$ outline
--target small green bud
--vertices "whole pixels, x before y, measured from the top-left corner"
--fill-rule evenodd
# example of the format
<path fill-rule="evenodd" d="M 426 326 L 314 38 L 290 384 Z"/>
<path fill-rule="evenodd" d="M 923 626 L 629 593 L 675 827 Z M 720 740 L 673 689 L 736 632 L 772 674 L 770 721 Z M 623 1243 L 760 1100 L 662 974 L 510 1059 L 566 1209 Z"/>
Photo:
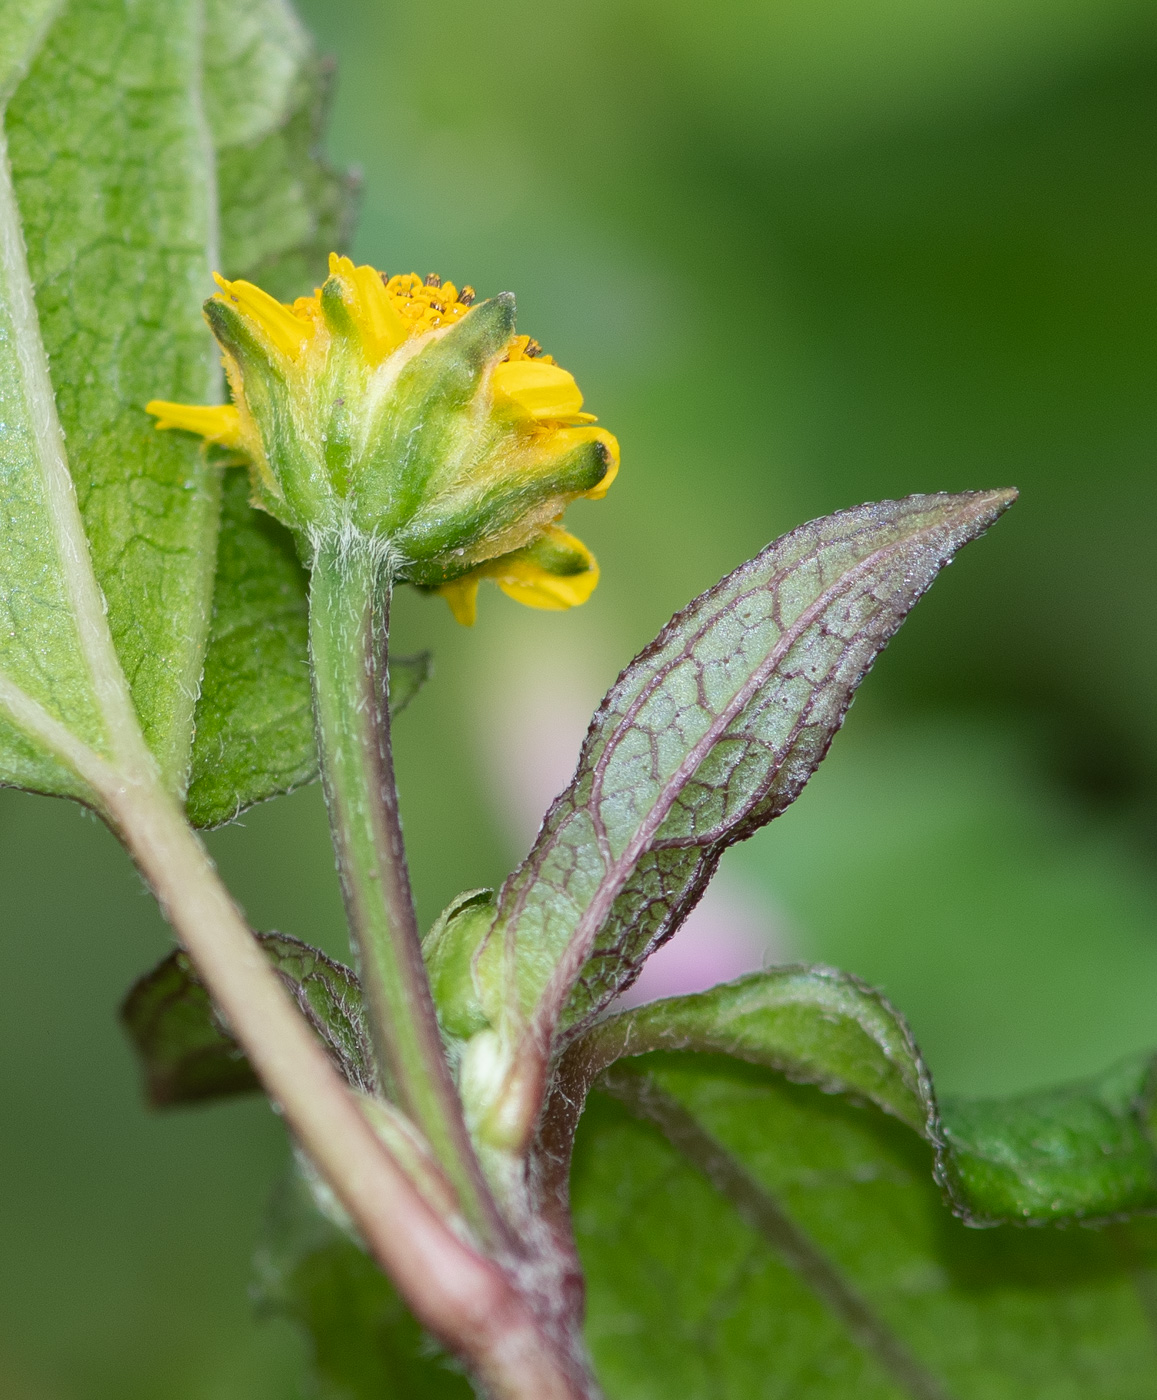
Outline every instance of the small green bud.
<path fill-rule="evenodd" d="M 445 1033 L 453 1038 L 466 1040 L 489 1025 L 474 979 L 474 957 L 492 926 L 495 915 L 494 893 L 486 888 L 461 894 L 444 910 L 423 940 L 423 954 L 440 1023 Z"/>

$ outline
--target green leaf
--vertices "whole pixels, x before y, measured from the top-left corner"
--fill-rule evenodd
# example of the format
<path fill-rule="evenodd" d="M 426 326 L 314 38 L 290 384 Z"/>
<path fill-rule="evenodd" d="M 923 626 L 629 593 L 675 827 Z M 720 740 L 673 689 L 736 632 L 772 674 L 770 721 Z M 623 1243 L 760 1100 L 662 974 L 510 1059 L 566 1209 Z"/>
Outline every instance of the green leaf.
<path fill-rule="evenodd" d="M 1157 1209 L 1157 1160 L 1152 1133 L 1153 1056 L 1134 1057 L 1087 1081 L 1002 1100 L 946 1099 L 941 1108 L 941 1125 L 945 1141 L 942 1170 L 947 1187 L 969 1217 L 982 1223 L 994 1220 L 1098 1219 Z"/>
<path fill-rule="evenodd" d="M 195 704 L 201 685 L 213 590 L 221 469 L 187 434 L 157 434 L 142 405 L 151 397 L 214 402 L 222 392 L 220 369 L 200 311 L 218 245 L 217 210 L 227 246 L 277 266 L 304 265 L 338 229 L 349 208 L 348 187 L 313 155 L 321 113 L 321 72 L 293 11 L 278 0 L 212 3 L 203 17 L 200 0 L 146 0 L 127 8 L 116 0 L 75 0 L 65 7 L 34 0 L 0 9 L 0 94 L 15 91 L 5 119 L 15 192 L 4 190 L 0 333 L 10 352 L 0 370 L 0 462 L 7 542 L 0 573 L 8 626 L 0 618 L 0 781 L 93 801 L 91 784 L 77 774 L 101 757 L 123 756 L 137 742 L 121 671 L 126 675 L 138 717 L 170 788 L 184 790 L 190 775 Z M 313 768 L 312 737 L 299 715 L 292 746 L 283 732 L 294 720 L 287 710 L 272 727 L 276 753 L 265 759 L 242 756 L 257 776 L 210 793 L 207 819 L 223 819 L 240 805 L 303 781 Z M 305 639 L 291 608 L 281 609 L 281 638 L 263 640 L 267 661 L 281 667 L 260 677 L 278 697 L 302 683 Z M 234 510 L 224 553 L 236 560 L 253 542 L 272 570 L 265 594 L 284 582 L 282 562 L 243 513 Z M 235 685 L 226 688 L 230 713 L 196 715 L 211 756 L 246 722 Z M 235 615 L 253 601 L 217 598 L 218 614 Z M 200 752 L 195 765 L 202 789 L 208 758 Z M 217 657 L 211 674 L 219 678 L 231 658 Z M 256 569 L 241 571 L 251 594 Z M 219 203 L 214 178 L 227 186 Z"/>
<path fill-rule="evenodd" d="M 188 742 L 189 698 L 200 666 L 198 612 L 203 601 L 205 518 L 212 515 L 212 488 L 181 490 L 173 519 L 159 530 L 169 545 L 179 536 L 190 549 L 159 577 L 149 513 L 162 502 L 165 464 L 134 462 L 132 435 L 114 451 L 109 436 L 118 417 L 132 418 L 123 393 L 143 366 L 196 379 L 195 357 L 183 366 L 182 294 L 197 265 L 196 233 L 206 171 L 202 148 L 186 140 L 197 126 L 195 94 L 177 71 L 189 53 L 190 29 L 184 9 L 161 19 L 146 5 L 132 19 L 139 44 L 127 43 L 121 12 L 78 4 L 58 19 L 61 6 L 33 2 L 0 10 L 0 92 L 17 93 L 5 117 L 5 158 L 0 164 L 0 494 L 6 542 L 0 566 L 0 781 L 96 803 L 102 760 L 137 763 L 141 741 L 120 661 L 149 658 L 131 677 L 155 747 L 175 786 Z M 61 417 L 72 438 L 72 463 L 81 496 L 114 519 L 94 542 L 105 590 L 98 587 L 61 429 Z M 155 588 L 189 624 L 178 639 L 151 598 L 135 619 L 130 595 Z M 142 304 L 139 274 L 156 275 L 163 260 L 167 274 Z M 117 541 L 123 506 L 142 529 Z M 174 331 L 158 332 L 155 316 L 164 308 L 174 313 Z M 156 122 L 157 145 L 150 147 L 140 122 Z M 42 284 L 36 301 L 25 245 Z M 68 376 L 64 387 L 53 384 L 50 370 Z M 212 365 L 201 340 L 201 369 Z M 119 570 L 109 563 L 123 544 Z M 122 645 L 119 662 L 109 627 Z"/>
<path fill-rule="evenodd" d="M 818 1085 L 829 1092 L 860 1095 L 932 1140 L 936 1140 L 936 1110 L 930 1078 L 906 1023 L 881 994 L 851 975 L 830 968 L 785 966 L 755 973 L 700 993 L 657 1000 L 603 1019 L 570 1046 L 558 1069 L 560 1095 L 581 1106 L 582 1098 L 600 1074 L 622 1058 L 662 1050 L 714 1051 L 780 1071 L 794 1080 Z"/>
<path fill-rule="evenodd" d="M 121 1018 L 142 1063 L 148 1100 L 155 1107 L 174 1106 L 259 1090 L 259 1083 L 226 1026 L 220 1020 L 184 951 L 175 951 L 135 984 L 122 1005 Z M 362 1012 L 360 987 L 354 972 L 315 949 L 285 934 L 257 934 L 261 947 L 344 1076 L 354 1086 L 372 1092 L 374 1075 Z"/>
<path fill-rule="evenodd" d="M 432 655 L 428 650 L 406 656 L 391 656 L 388 663 L 389 705 L 391 717 L 397 716 L 409 705 L 433 674 Z"/>
<path fill-rule="evenodd" d="M 226 475 L 211 633 L 198 708 L 192 772 L 185 810 L 195 826 L 210 827 L 226 822 L 254 803 L 312 781 L 317 775 L 307 648 L 307 580 L 288 532 L 269 516 L 249 506 L 246 474 L 233 470 Z"/>
<path fill-rule="evenodd" d="M 240 8 L 229 0 L 211 0 L 206 13 L 206 108 L 216 148 L 221 230 L 221 262 L 227 276 L 248 278 L 286 300 L 312 288 L 324 275 L 327 253 L 346 239 L 352 215 L 352 181 L 333 172 L 317 153 L 327 93 L 326 72 L 301 24 L 284 0 L 251 0 Z M 249 806 L 313 781 L 317 775 L 307 652 L 307 582 L 289 535 L 273 520 L 250 507 L 242 474 L 226 477 L 211 632 L 199 699 L 187 812 L 193 824 L 207 828 L 228 821 Z M 392 662 L 393 691 L 407 702 L 429 670 L 425 658 Z"/>
<path fill-rule="evenodd" d="M 16 85 L 24 76 L 31 61 L 42 42 L 46 30 L 63 4 L 63 0 L 4 0 L 0 5 L 0 104 L 7 103 Z"/>
<path fill-rule="evenodd" d="M 85 797 L 88 788 L 63 751 L 68 738 L 107 755 L 109 737 L 99 691 L 93 648 L 109 651 L 99 596 L 87 564 L 82 527 L 76 510 L 27 272 L 17 210 L 5 166 L 0 161 L 0 344 L 6 352 L 0 355 L 0 498 L 3 510 L 4 543 L 0 563 L 0 781 L 47 793 Z M 49 740 L 57 728 L 63 733 L 60 743 Z"/>
<path fill-rule="evenodd" d="M 302 1327 L 311 1340 L 319 1395 L 326 1400 L 467 1400 L 475 1392 L 415 1322 L 391 1284 L 365 1252 L 319 1210 L 299 1172 L 284 1179 L 275 1196 L 256 1258 L 255 1300 L 262 1312 L 286 1317 Z"/>
<path fill-rule="evenodd" d="M 249 505 L 245 473 L 229 472 L 225 481 L 213 619 L 197 716 L 197 729 L 186 811 L 194 826 L 213 827 L 233 819 L 249 806 L 313 781 L 318 775 L 308 660 L 307 578 L 289 533 L 273 518 Z M 430 676 L 431 664 L 428 652 L 389 658 L 391 714 L 400 713 Z"/>
<path fill-rule="evenodd" d="M 285 301 L 309 292 L 324 278 L 328 252 L 343 249 L 352 229 L 356 181 L 329 168 L 319 150 L 329 100 L 331 68 L 317 58 L 310 38 L 285 0 L 250 0 L 241 12 L 230 0 L 212 0 L 207 9 L 206 99 L 216 149 L 221 215 L 221 261 L 227 276 L 249 278 Z"/>
<path fill-rule="evenodd" d="M 1153 1055 L 1138 1056 L 1091 1080 L 1003 1100 L 953 1099 L 938 1107 L 930 1077 L 904 1019 L 878 993 L 850 975 L 824 968 L 787 967 L 754 974 L 703 993 L 657 1001 L 603 1020 L 572 1045 L 561 1062 L 546 1122 L 552 1126 L 547 1161 L 566 1162 L 567 1144 L 588 1089 L 615 1061 L 660 1050 L 714 1052 L 785 1073 L 791 1080 L 866 1099 L 922 1136 L 935 1153 L 935 1177 L 946 1188 L 954 1210 L 972 1224 L 1103 1220 L 1157 1207 L 1157 1151 L 1151 1134 Z"/>
<path fill-rule="evenodd" d="M 876 993 L 831 970 L 784 969 L 704 994 L 640 1008 L 592 1030 L 569 1050 L 560 1090 L 581 1109 L 580 1052 L 592 1077 L 624 1046 L 640 1057 L 598 1079 L 578 1133 L 571 1187 L 574 1227 L 587 1282 L 587 1336 L 608 1400 L 659 1400 L 685 1395 L 747 1400 L 1010 1400 L 1071 1396 L 1076 1400 L 1154 1400 L 1157 1388 L 1157 1222 L 1144 1219 L 1097 1229 L 968 1229 L 950 1213 L 934 1178 L 948 1164 L 978 1200 L 993 1187 L 975 1175 L 978 1147 L 1009 1171 L 995 1186 L 1021 1208 L 1024 1192 L 1066 1191 L 1071 1218 L 1122 1206 L 1119 1185 L 1094 1204 L 1081 1175 L 1099 1150 L 1145 1128 L 1146 1110 L 1133 1093 L 1145 1080 L 1146 1065 L 1027 1100 L 955 1106 L 947 1148 L 924 1113 L 931 1093 L 903 1023 Z M 299 1185 L 290 1222 L 259 1258 L 266 1296 L 312 1336 L 326 1394 L 368 1400 L 377 1394 L 434 1395 L 445 1378 L 420 1371 L 425 1341 L 364 1254 L 320 1214 Z M 749 1062 L 716 1054 L 656 1052 L 654 1044 L 726 1046 Z M 1099 1175 L 1128 1174 L 1124 1152 Z M 1068 1132 L 1069 1176 L 1054 1150 Z M 1060 1201 L 1051 1200 L 1042 1215 L 1056 1218 Z"/>
<path fill-rule="evenodd" d="M 924 496 L 849 510 L 793 531 L 689 605 L 623 673 L 595 715 L 572 784 L 552 806 L 533 850 L 500 892 L 496 923 L 479 966 L 490 964 L 487 1012 L 496 1021 L 512 997 L 511 1021 L 528 1023 L 541 1044 L 565 1009 L 563 1028 L 585 1025 L 635 977 L 645 957 L 672 934 L 704 889 L 726 847 L 748 836 L 789 806 L 821 760 L 863 675 L 937 573 L 963 544 L 980 534 L 1015 498 L 1011 492 Z M 507 987 L 505 968 L 516 966 L 517 989 Z"/>
<path fill-rule="evenodd" d="M 129 8 L 117 0 L 73 0 L 54 23 L 8 107 L 7 124 L 11 164 L 41 329 L 96 577 L 107 602 L 109 625 L 144 731 L 171 787 L 184 787 L 192 735 L 192 714 L 207 633 L 217 517 L 217 477 L 194 442 L 177 434 L 158 435 L 142 406 L 151 397 L 204 402 L 219 395 L 220 373 L 199 309 L 209 287 L 209 249 L 215 243 L 213 175 L 200 94 L 201 8 L 194 0 L 140 0 Z"/>
<path fill-rule="evenodd" d="M 1148 1306 L 1157 1262 L 1157 1232 L 1150 1220 L 1103 1230 L 968 1230 L 945 1210 L 931 1177 L 931 1152 L 907 1127 L 877 1111 L 721 1057 L 660 1054 L 614 1073 L 608 1086 L 618 1103 L 596 1094 L 580 1131 L 572 1184 L 577 1238 L 588 1281 L 588 1337 L 602 1381 L 613 1400 L 689 1395 L 817 1400 L 1012 1400 L 1069 1396 L 1086 1400 L 1150 1400 L 1157 1395 L 1157 1343 Z"/>
<path fill-rule="evenodd" d="M 216 151 L 261 140 L 285 124 L 292 113 L 305 69 L 312 60 L 312 45 L 307 32 L 286 0 L 206 0 L 204 11 L 205 34 L 203 79 L 205 112 Z"/>

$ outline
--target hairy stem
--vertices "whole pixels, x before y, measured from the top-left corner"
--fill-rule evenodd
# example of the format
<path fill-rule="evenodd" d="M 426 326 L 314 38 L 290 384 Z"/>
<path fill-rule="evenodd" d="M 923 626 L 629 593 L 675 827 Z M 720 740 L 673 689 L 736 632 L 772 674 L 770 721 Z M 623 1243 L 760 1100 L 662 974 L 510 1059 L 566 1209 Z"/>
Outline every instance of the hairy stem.
<path fill-rule="evenodd" d="M 446 1059 L 423 959 L 402 837 L 391 748 L 387 685 L 387 643 L 391 585 L 386 563 L 369 542 L 341 539 L 320 546 L 311 566 L 310 637 L 316 719 L 321 763 L 347 913 L 358 960 L 379 1071 L 388 1092 L 422 1130 L 458 1194 L 464 1214 L 489 1247 L 511 1248 L 510 1238 L 477 1162 Z"/>
<path fill-rule="evenodd" d="M 495 1400 L 589 1400 L 590 1381 L 573 1348 L 551 1335 L 525 1294 L 502 1265 L 471 1247 L 432 1207 L 373 1131 L 362 1110 L 265 958 L 172 794 L 164 789 L 158 767 L 146 745 L 114 644 L 73 489 L 25 256 L 20 220 L 0 131 L 0 276 L 34 456 L 35 484 L 60 562 L 63 589 L 101 723 L 98 737 L 81 737 L 11 677 L 0 674 L 0 714 L 76 776 L 78 791 L 109 823 L 133 857 L 268 1094 L 302 1147 L 348 1212 L 372 1254 L 391 1277 L 418 1320 L 465 1363 L 483 1391 Z M 29 14 L 27 45 L 10 44 L 0 82 L 11 86 L 34 47 L 30 40 L 59 5 L 50 0 Z M 428 1063 L 445 1069 L 440 1044 Z"/>
<path fill-rule="evenodd" d="M 468 1365 L 485 1392 L 497 1400 L 584 1400 L 588 1393 L 571 1361 L 545 1337 L 535 1313 L 500 1266 L 467 1245 L 434 1211 L 376 1136 L 321 1046 L 273 972 L 202 847 L 172 799 L 153 778 L 125 779 L 98 759 L 88 766 L 106 816 L 133 856 L 271 1098 L 286 1119 L 291 1131 L 348 1211 L 377 1260 L 393 1279 L 418 1319 Z"/>

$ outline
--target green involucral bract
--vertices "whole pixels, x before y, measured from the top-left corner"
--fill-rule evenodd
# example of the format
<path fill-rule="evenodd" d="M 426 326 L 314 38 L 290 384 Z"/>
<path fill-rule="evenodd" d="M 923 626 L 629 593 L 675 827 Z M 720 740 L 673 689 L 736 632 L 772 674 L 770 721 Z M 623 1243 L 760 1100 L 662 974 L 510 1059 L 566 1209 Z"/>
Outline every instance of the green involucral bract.
<path fill-rule="evenodd" d="M 489 381 L 514 336 L 514 299 L 507 293 L 475 307 L 455 324 L 407 339 L 377 363 L 366 353 L 364 321 L 350 277 L 338 271 L 327 279 L 317 299 L 304 299 L 310 319 L 260 320 L 228 290 L 205 305 L 210 325 L 224 349 L 242 424 L 240 440 L 254 461 L 253 492 L 262 505 L 304 539 L 346 530 L 387 543 L 395 560 L 394 577 L 431 587 L 471 572 L 478 563 L 528 545 L 576 497 L 599 486 L 610 466 L 607 447 L 597 436 L 542 435 L 498 400 Z"/>

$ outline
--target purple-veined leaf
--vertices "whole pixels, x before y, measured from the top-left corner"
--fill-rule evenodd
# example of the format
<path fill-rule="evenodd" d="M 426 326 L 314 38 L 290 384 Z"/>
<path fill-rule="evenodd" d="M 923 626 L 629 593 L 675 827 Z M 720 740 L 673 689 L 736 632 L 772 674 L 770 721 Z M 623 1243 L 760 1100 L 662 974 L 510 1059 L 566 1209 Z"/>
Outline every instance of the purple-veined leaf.
<path fill-rule="evenodd" d="M 705 888 L 724 850 L 770 821 L 794 800 L 823 757 L 864 674 L 920 596 L 961 546 L 981 534 L 1015 499 L 1015 490 L 915 496 L 851 509 L 797 528 L 695 600 L 624 671 L 593 718 L 573 781 L 550 809 L 534 848 L 500 893 L 495 923 L 476 964 L 487 1012 L 512 1037 L 534 1046 L 542 1075 L 554 1041 L 577 1033 L 635 978 L 645 958 L 675 931 Z"/>

